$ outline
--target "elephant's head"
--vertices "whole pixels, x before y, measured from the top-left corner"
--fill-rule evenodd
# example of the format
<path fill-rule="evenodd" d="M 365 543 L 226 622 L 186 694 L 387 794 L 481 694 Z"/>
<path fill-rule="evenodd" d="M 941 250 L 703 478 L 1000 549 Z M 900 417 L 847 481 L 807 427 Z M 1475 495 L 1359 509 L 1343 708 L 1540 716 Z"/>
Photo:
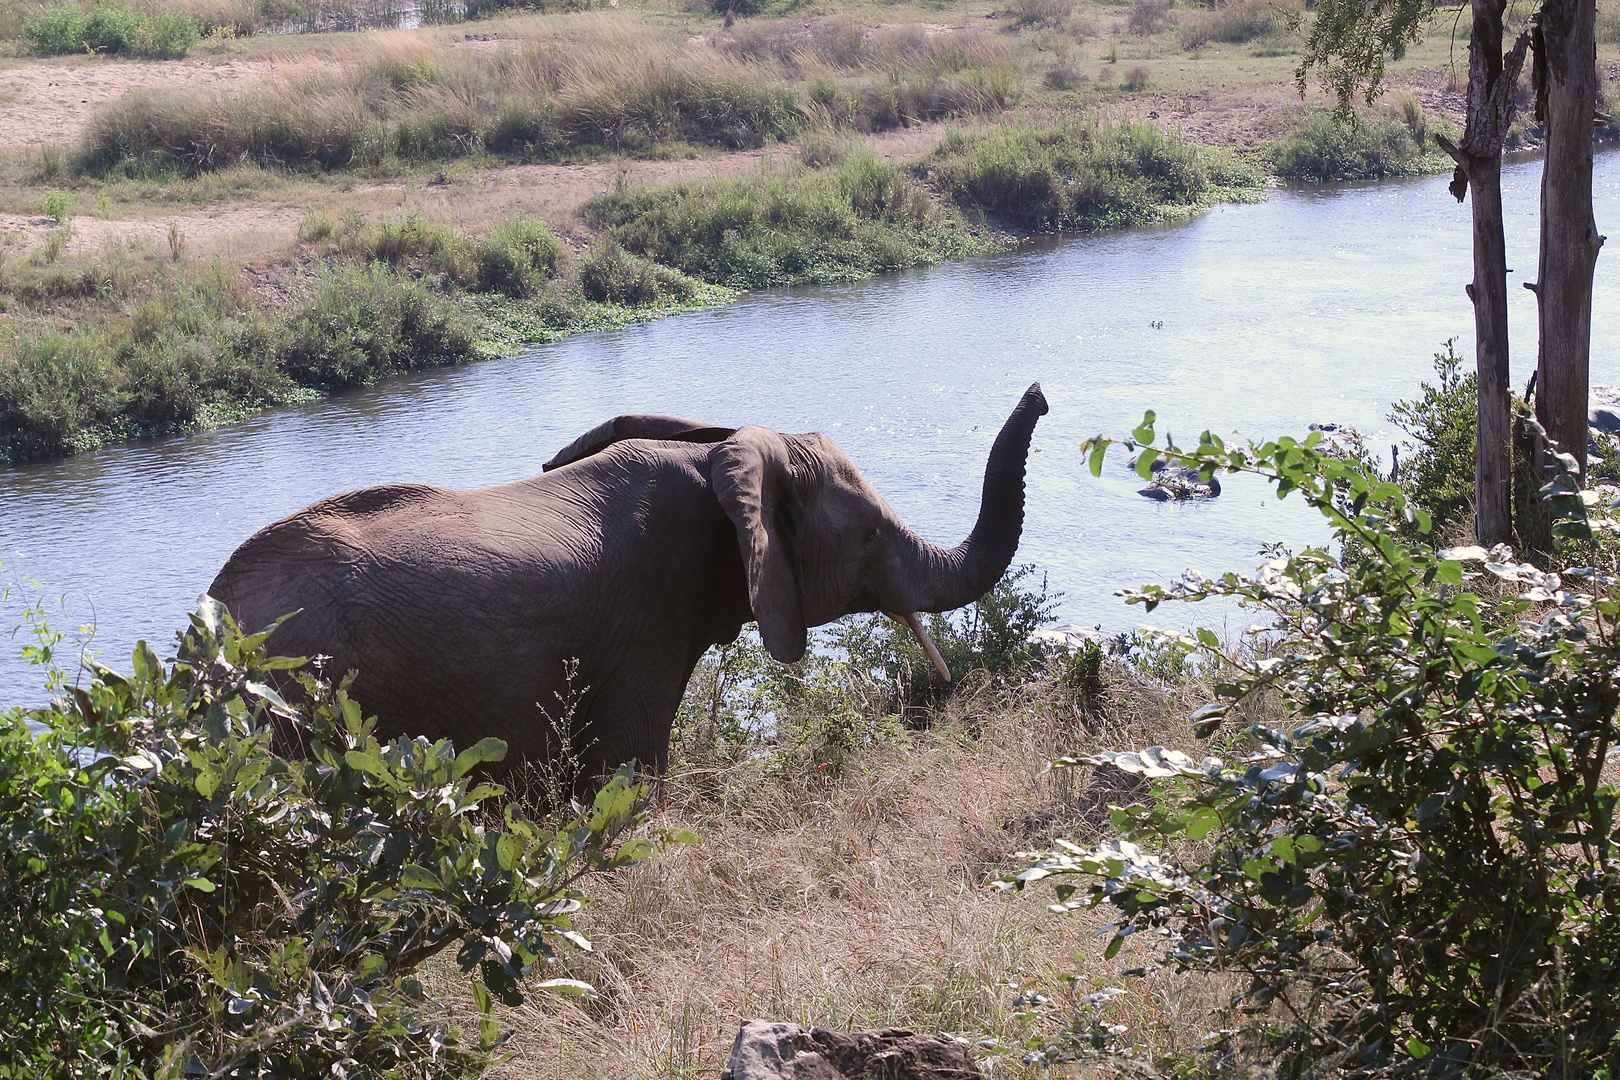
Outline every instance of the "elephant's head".
<path fill-rule="evenodd" d="M 850 613 L 882 611 L 908 623 L 943 673 L 950 678 L 915 614 L 950 610 L 977 600 L 1001 578 L 1016 552 L 1023 522 L 1025 461 L 1033 429 L 1048 407 L 1038 383 L 1025 392 L 990 449 L 978 521 L 967 539 L 949 551 L 933 546 L 909 528 L 830 439 L 820 434 L 784 435 L 757 426 L 731 430 L 663 417 L 621 417 L 593 430 L 547 464 L 548 470 L 589 455 L 622 438 L 653 438 L 714 443 L 708 458 L 711 489 L 736 529 L 747 579 L 748 596 L 766 648 L 778 661 L 793 662 L 805 655 L 808 629 Z"/>

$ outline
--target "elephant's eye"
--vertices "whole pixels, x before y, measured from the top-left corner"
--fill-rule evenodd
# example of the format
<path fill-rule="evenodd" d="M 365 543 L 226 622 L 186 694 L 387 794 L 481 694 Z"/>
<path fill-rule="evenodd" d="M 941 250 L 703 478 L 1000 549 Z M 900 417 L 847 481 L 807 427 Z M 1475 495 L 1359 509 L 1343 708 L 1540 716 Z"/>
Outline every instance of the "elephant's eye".
<path fill-rule="evenodd" d="M 874 525 L 868 529 L 863 538 L 863 544 L 869 546 L 876 542 L 880 531 L 878 526 Z"/>

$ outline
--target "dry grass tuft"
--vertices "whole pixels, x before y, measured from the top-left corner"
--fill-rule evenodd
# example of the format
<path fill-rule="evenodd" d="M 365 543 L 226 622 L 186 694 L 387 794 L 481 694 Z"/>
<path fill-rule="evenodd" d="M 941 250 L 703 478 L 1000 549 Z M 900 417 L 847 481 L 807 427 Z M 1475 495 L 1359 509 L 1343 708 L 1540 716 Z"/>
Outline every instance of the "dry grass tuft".
<path fill-rule="evenodd" d="M 611 880 L 598 881 L 582 927 L 597 949 L 544 974 L 591 980 L 601 996 L 581 1002 L 539 995 L 503 1016 L 513 1056 L 495 1075 L 531 1078 L 713 1077 L 723 1066 L 740 1019 L 757 1017 L 848 1029 L 894 1026 L 1002 1042 L 1010 1051 L 976 1050 L 1000 1075 L 1029 1076 L 1015 1052 L 1029 1026 L 1011 1004 L 1019 989 L 1032 987 L 1060 1002 L 1092 992 L 1147 955 L 1101 964 L 1096 919 L 1049 915 L 1043 895 L 1010 896 L 985 888 L 989 879 L 1018 865 L 1014 853 L 1064 837 L 1096 836 L 1109 803 L 1131 795 L 1074 772 L 1044 773 L 1046 763 L 1057 751 L 1187 740 L 1178 718 L 1204 699 L 1197 684 L 1165 688 L 1117 663 L 1107 669 L 1108 691 L 1090 702 L 1049 674 L 1010 690 L 984 685 L 951 698 L 929 730 L 894 735 L 846 764 L 839 778 L 787 764 L 779 754 L 732 763 L 686 764 L 667 776 L 656 826 L 694 830 L 702 843 L 671 852 Z M 1135 981 L 1114 1015 L 1157 1051 L 1191 1043 L 1207 1029 L 1222 987 L 1156 973 Z M 434 972 L 429 989 L 462 1009 L 470 999 L 461 976 L 447 962 Z"/>

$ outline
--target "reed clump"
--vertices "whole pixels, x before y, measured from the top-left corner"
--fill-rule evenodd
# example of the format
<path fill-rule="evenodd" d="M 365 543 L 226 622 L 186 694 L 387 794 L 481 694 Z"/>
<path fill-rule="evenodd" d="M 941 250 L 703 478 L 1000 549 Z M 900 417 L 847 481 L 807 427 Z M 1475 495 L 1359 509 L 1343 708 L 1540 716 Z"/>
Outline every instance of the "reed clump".
<path fill-rule="evenodd" d="M 1288 33 L 1291 18 L 1304 12 L 1303 2 L 1280 3 L 1275 0 L 1228 0 L 1205 10 L 1189 13 L 1181 17 L 1177 24 L 1180 41 L 1184 49 L 1197 49 L 1210 42 L 1241 44 Z"/>
<path fill-rule="evenodd" d="M 517 38 L 500 49 L 475 51 L 396 34 L 379 35 L 349 65 L 305 65 L 248 91 L 142 91 L 99 110 L 80 149 L 79 168 L 94 173 L 198 172 L 246 162 L 303 169 L 329 170 L 399 161 L 432 161 L 490 153 L 518 159 L 548 159 L 597 150 L 642 152 L 672 142 L 737 149 L 793 137 L 814 120 L 876 130 L 924 119 L 1001 108 L 1016 98 L 1021 77 L 1008 46 L 973 34 L 938 40 L 921 31 L 889 32 L 843 40 L 836 27 L 789 50 L 786 32 L 711 43 L 678 41 L 627 19 L 582 14 L 520 24 Z M 804 87 L 794 80 L 816 72 Z"/>

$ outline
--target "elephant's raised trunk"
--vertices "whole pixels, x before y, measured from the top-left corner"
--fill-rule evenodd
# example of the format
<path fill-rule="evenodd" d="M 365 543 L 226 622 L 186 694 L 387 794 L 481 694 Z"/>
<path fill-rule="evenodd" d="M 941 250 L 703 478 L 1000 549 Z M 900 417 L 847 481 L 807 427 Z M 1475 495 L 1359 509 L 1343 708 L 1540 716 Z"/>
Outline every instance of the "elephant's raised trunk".
<path fill-rule="evenodd" d="M 1028 448 L 1037 420 L 1049 410 L 1038 382 L 1026 391 L 994 442 L 987 465 L 978 519 L 968 538 L 954 549 L 942 550 L 918 538 L 918 570 L 913 582 L 910 610 L 939 612 L 957 608 L 979 599 L 999 581 L 1015 555 L 1022 528 L 1024 505 L 1024 480 Z"/>

